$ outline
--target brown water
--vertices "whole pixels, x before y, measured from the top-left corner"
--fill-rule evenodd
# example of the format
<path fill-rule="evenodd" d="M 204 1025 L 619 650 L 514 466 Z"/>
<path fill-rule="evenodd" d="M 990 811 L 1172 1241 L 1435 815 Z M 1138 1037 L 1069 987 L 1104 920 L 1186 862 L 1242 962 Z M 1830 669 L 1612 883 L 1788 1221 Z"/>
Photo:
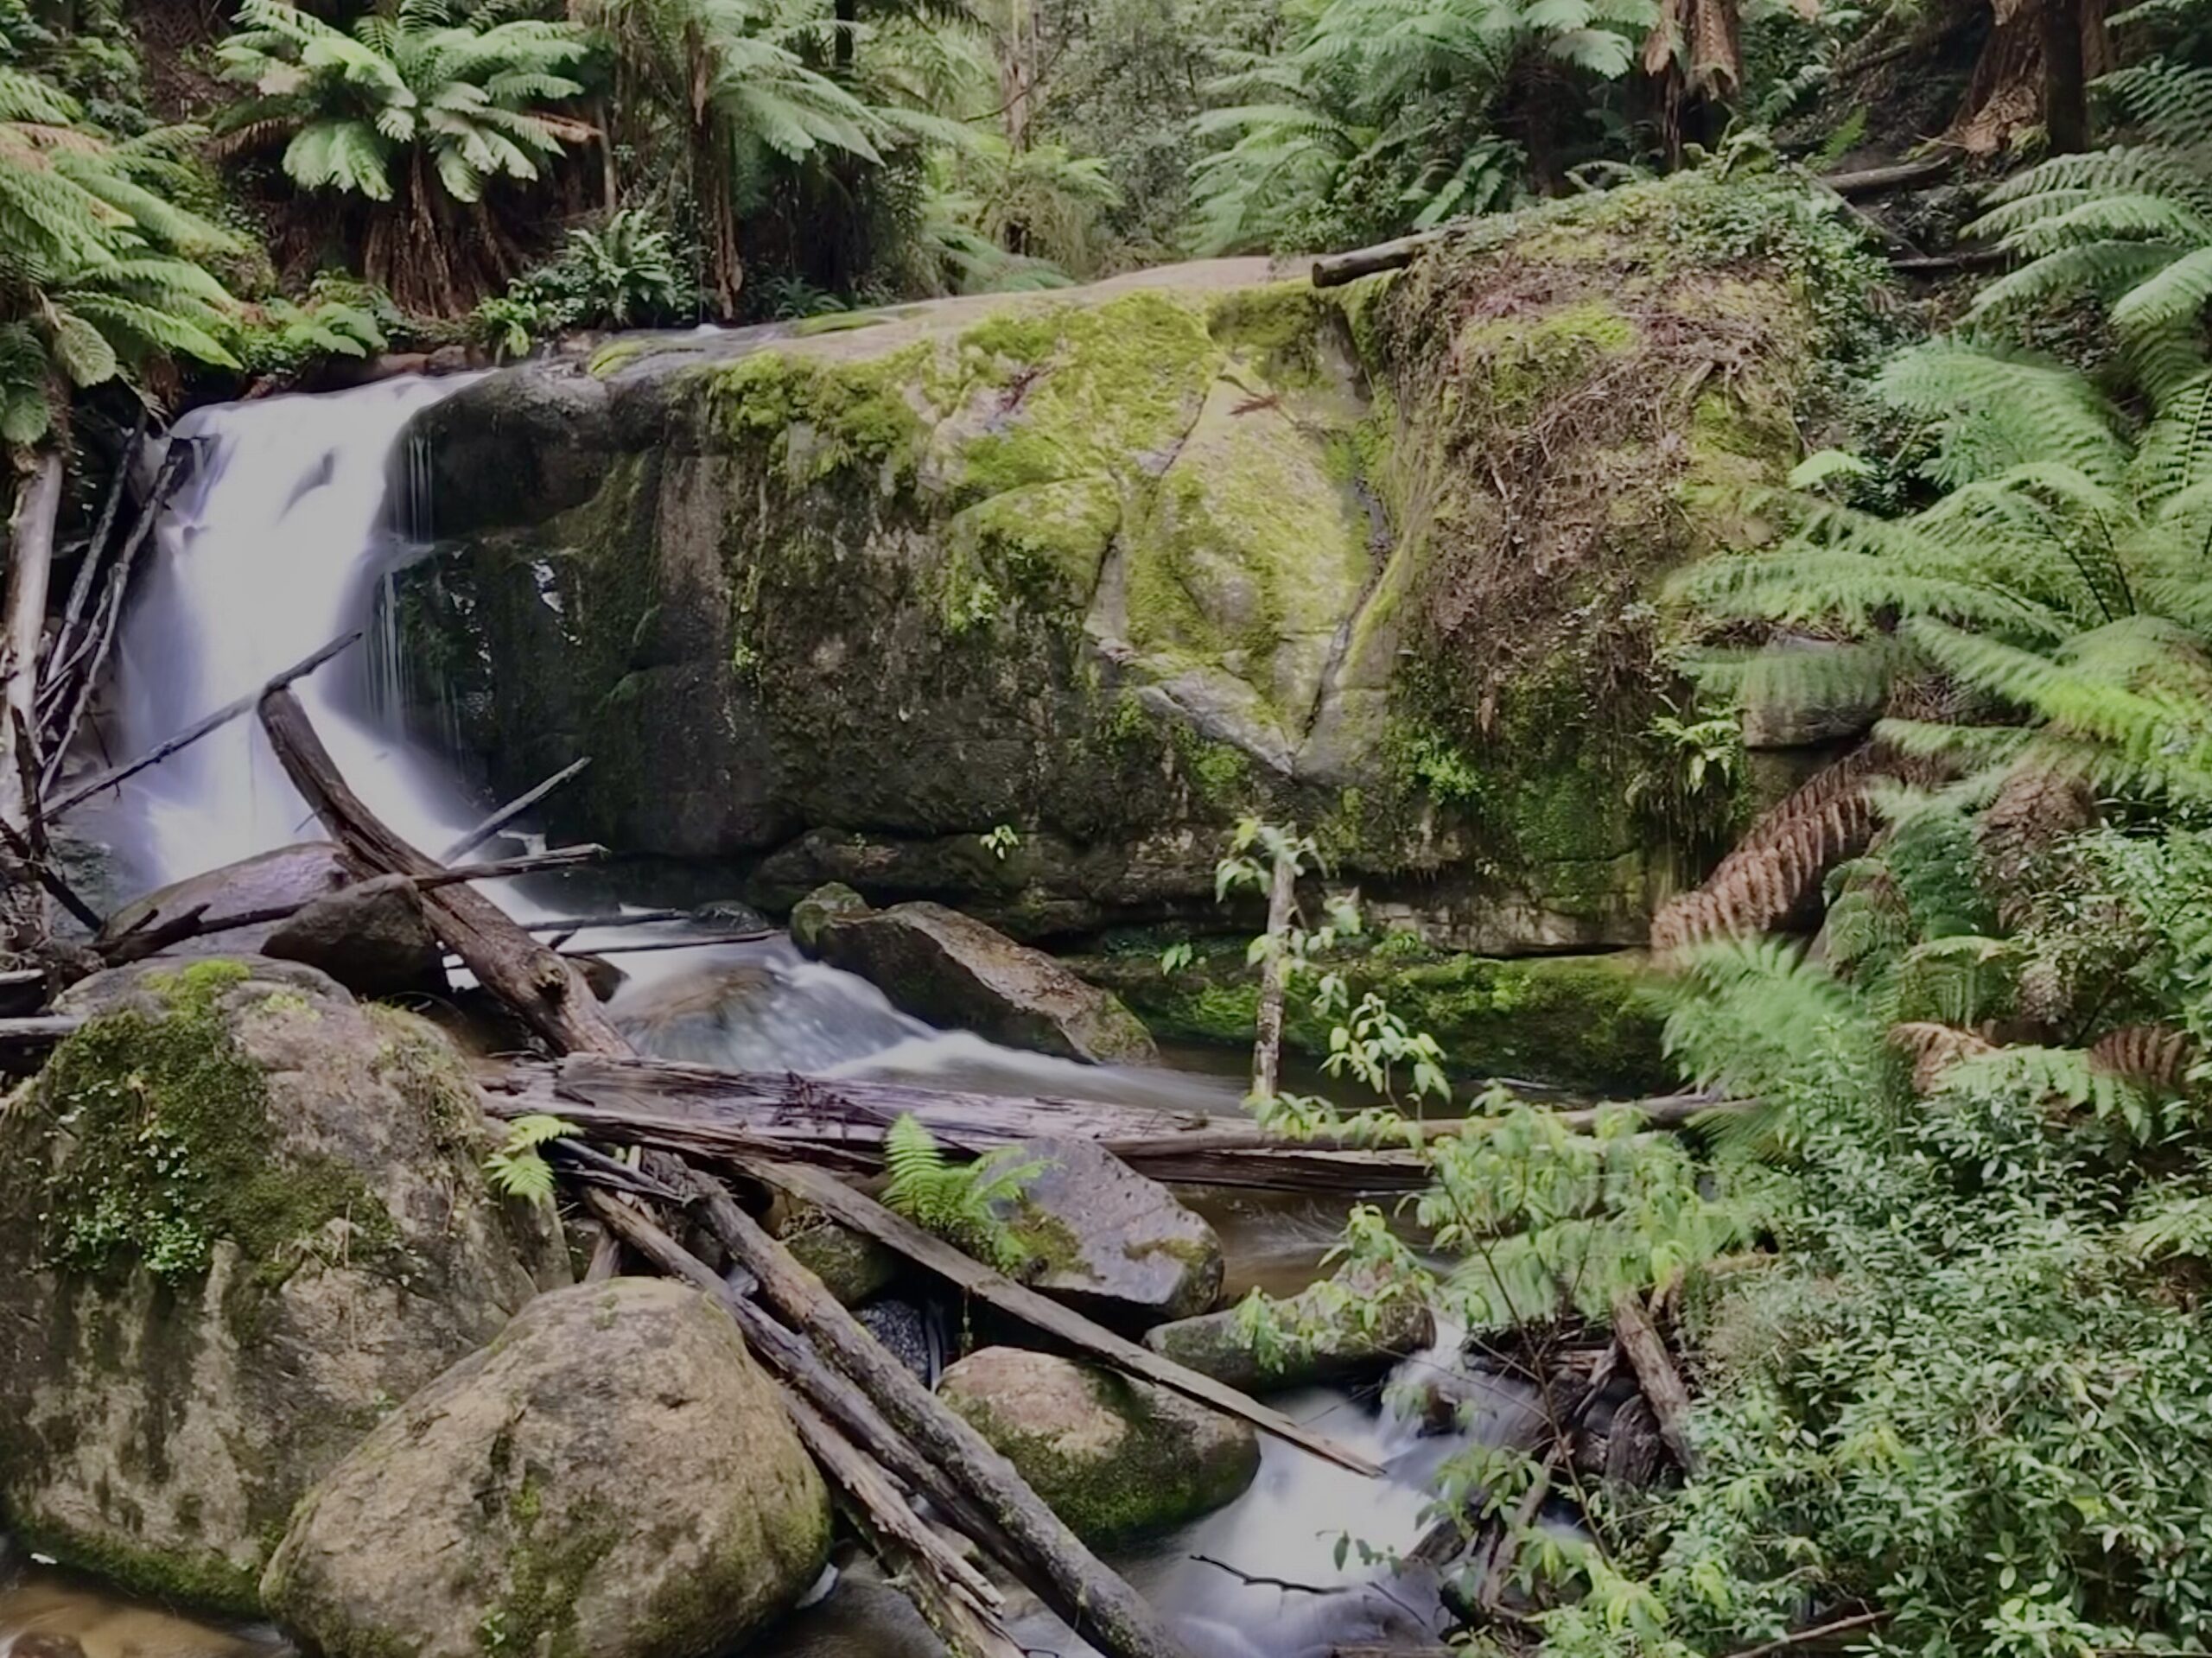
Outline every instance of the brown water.
<path fill-rule="evenodd" d="M 26 1560 L 0 1583 L 0 1658 L 284 1658 L 292 1649 L 270 1629 L 232 1630 L 180 1617 L 152 1605 L 128 1599 L 87 1580 Z"/>

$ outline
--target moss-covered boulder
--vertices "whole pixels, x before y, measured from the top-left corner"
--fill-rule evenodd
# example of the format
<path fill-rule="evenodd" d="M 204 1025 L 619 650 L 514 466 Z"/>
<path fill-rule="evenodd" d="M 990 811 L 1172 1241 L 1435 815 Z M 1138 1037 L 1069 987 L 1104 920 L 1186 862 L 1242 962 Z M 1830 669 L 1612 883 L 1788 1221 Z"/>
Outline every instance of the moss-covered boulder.
<path fill-rule="evenodd" d="M 948 1369 L 939 1383 L 939 1395 L 1010 1460 L 1040 1498 L 1085 1541 L 1109 1545 L 1162 1529 L 1217 1509 L 1241 1496 L 1256 1475 L 1261 1455 L 1252 1425 L 1208 1409 L 1173 1393 L 1109 1370 L 1024 1350 L 999 1347 L 982 1350 Z"/>
<path fill-rule="evenodd" d="M 1246 1392 L 1262 1392 L 1370 1375 L 1428 1347 L 1435 1339 L 1434 1317 L 1421 1299 L 1402 1293 L 1377 1294 L 1372 1280 L 1351 1273 L 1325 1281 L 1295 1296 L 1280 1299 L 1261 1296 L 1222 1311 L 1155 1326 L 1145 1333 L 1144 1344 L 1168 1359 Z"/>
<path fill-rule="evenodd" d="M 1018 1197 L 1001 1204 L 1001 1217 L 1031 1255 L 1030 1283 L 1111 1324 L 1136 1329 L 1206 1312 L 1218 1300 L 1225 1273 L 1223 1248 L 1212 1227 L 1160 1183 L 1140 1173 L 1090 1140 L 1041 1137 L 1018 1142 L 1006 1153 L 1009 1165 L 1035 1167 Z"/>
<path fill-rule="evenodd" d="M 251 958 L 124 969 L 85 981 L 63 1002 L 87 1020 L 0 1113 L 0 1509 L 8 1528 L 27 1544 L 142 1590 L 216 1608 L 253 1610 L 264 1560 L 297 1498 L 401 1400 L 497 1333 L 544 1281 L 563 1281 L 566 1268 L 544 1214 L 502 1203 L 487 1190 L 480 1164 L 491 1142 L 467 1070 L 440 1034 L 410 1014 L 360 1006 L 325 976 L 302 966 Z"/>
<path fill-rule="evenodd" d="M 328 1658 L 476 1658 L 508 1653 L 537 1658 L 709 1658 L 750 1635 L 791 1604 L 818 1576 L 829 1553 L 828 1491 L 728 1315 L 695 1289 L 666 1280 L 619 1280 L 551 1293 L 531 1303 L 495 1340 L 410 1397 L 303 1500 L 268 1569 L 264 1595 L 275 1612 Z"/>
<path fill-rule="evenodd" d="M 938 1025 L 966 1029 L 1011 1045 L 1095 1063 L 1143 1064 L 1157 1058 L 1147 1030 L 1111 993 L 1084 981 L 1048 955 L 1015 942 L 985 924 L 937 904 L 914 901 L 880 911 L 836 897 L 843 889 L 832 887 L 809 899 L 794 915 L 793 937 L 808 954 L 874 982 L 900 1010 Z"/>
<path fill-rule="evenodd" d="M 622 845 L 753 867 L 755 898 L 782 908 L 823 880 L 846 880 L 874 899 L 933 899 L 1033 938 L 1208 908 L 1223 830 L 1246 812 L 1305 824 L 1370 897 L 1399 904 L 1433 943 L 1491 954 L 1623 946 L 1642 938 L 1654 904 L 1725 838 L 1741 806 L 1726 784 L 1686 793 L 1682 754 L 1654 721 L 1677 697 L 1661 581 L 1686 559 L 1764 535 L 1742 486 L 1779 481 L 1798 448 L 1794 416 L 1849 319 L 1853 232 L 1812 209 L 1803 181 L 1688 176 L 1500 219 L 1448 238 L 1411 271 L 1320 292 L 1249 260 L 1170 268 L 1067 292 L 903 307 L 830 333 L 616 342 L 589 366 L 537 365 L 493 376 L 419 418 L 444 554 L 409 572 L 397 603 L 423 683 L 501 783 L 519 788 L 583 752 L 595 765 L 552 806 L 563 826 Z"/>

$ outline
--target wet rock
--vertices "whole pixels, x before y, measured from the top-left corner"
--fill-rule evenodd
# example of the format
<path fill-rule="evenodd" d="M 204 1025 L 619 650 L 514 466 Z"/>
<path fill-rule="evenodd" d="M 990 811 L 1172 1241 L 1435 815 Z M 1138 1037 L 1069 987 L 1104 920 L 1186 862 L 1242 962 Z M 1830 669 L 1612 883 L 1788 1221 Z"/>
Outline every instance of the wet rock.
<path fill-rule="evenodd" d="M 839 1224 L 810 1206 L 803 1206 L 784 1221 L 777 1234 L 793 1256 L 819 1277 L 833 1296 L 849 1307 L 856 1306 L 887 1289 L 899 1276 L 901 1260 L 886 1246 L 851 1229 Z"/>
<path fill-rule="evenodd" d="M 939 1384 L 940 1395 L 1016 1466 L 1036 1493 L 1078 1534 L 1094 1544 L 1125 1540 L 1180 1522 L 1232 1502 L 1250 1484 L 1260 1465 L 1256 1434 L 1250 1424 L 1207 1409 L 1175 1394 L 1108 1370 L 1021 1349 L 988 1348 L 949 1368 Z"/>
<path fill-rule="evenodd" d="M 99 939 L 105 943 L 156 916 L 170 920 L 204 905 L 209 920 L 313 900 L 339 890 L 354 879 L 335 843 L 318 840 L 285 847 L 194 875 L 134 899 L 111 916 Z M 276 922 L 255 928 L 227 931 L 188 942 L 181 948 L 187 953 L 236 955 L 258 950 Z"/>
<path fill-rule="evenodd" d="M 325 975 L 296 964 L 252 958 L 138 966 L 87 979 L 61 1001 L 87 1020 L 0 1115 L 0 1506 L 26 1545 L 181 1603 L 250 1611 L 267 1548 L 300 1496 L 396 1403 L 496 1334 L 540 1286 L 567 1276 L 547 1211 L 502 1203 L 487 1189 L 480 1162 L 493 1143 L 466 1067 L 433 1026 L 395 1009 L 361 1007 Z"/>
<path fill-rule="evenodd" d="M 1155 1326 L 1143 1336 L 1146 1346 L 1170 1359 L 1243 1391 L 1255 1392 L 1340 1380 L 1375 1372 L 1427 1347 L 1434 1340 L 1434 1319 L 1426 1304 L 1404 1293 L 1375 1299 L 1370 1282 L 1357 1275 L 1344 1275 L 1288 1299 L 1263 1298 L 1265 1311 L 1258 1328 L 1241 1306 Z"/>
<path fill-rule="evenodd" d="M 359 995 L 378 997 L 414 991 L 442 993 L 448 988 L 442 949 L 426 920 L 419 889 L 404 878 L 385 878 L 317 899 L 272 931 L 261 948 L 265 955 L 316 967 Z"/>
<path fill-rule="evenodd" d="M 795 1614 L 778 1626 L 763 1658 L 948 1658 L 948 1649 L 906 1596 L 887 1584 L 848 1576 L 822 1601 Z"/>
<path fill-rule="evenodd" d="M 1004 1217 L 1041 1264 L 1030 1279 L 1034 1286 L 1116 1325 L 1140 1327 L 1205 1312 L 1217 1300 L 1225 1271 L 1221 1245 L 1211 1224 L 1179 1201 L 1165 1185 L 1135 1171 L 1090 1140 L 1039 1138 L 1020 1142 L 1007 1156 L 1014 1163 L 1040 1162 L 1043 1167 L 1026 1183 L 1019 1201 L 1002 1206 Z"/>
<path fill-rule="evenodd" d="M 843 883 L 830 881 L 808 893 L 791 907 L 788 928 L 796 947 L 810 955 L 817 953 L 823 932 L 830 924 L 840 919 L 868 914 L 870 907 L 860 893 Z"/>
<path fill-rule="evenodd" d="M 1147 1029 L 1112 994 L 1085 982 L 1051 957 L 1013 941 L 984 924 L 936 904 L 915 901 L 878 912 L 860 904 L 849 889 L 830 888 L 814 894 L 794 912 L 793 937 L 801 947 L 829 963 L 870 980 L 900 1009 L 932 1023 L 963 1028 L 1012 1045 L 1096 1063 L 1144 1064 L 1157 1058 Z"/>
<path fill-rule="evenodd" d="M 883 1299 L 857 1309 L 855 1318 L 885 1350 L 923 1382 L 933 1384 L 941 1368 L 940 1344 L 932 1338 L 927 1312 L 912 1301 Z"/>
<path fill-rule="evenodd" d="M 827 1562 L 830 1515 L 826 1489 L 728 1316 L 695 1290 L 665 1280 L 621 1279 L 549 1293 L 531 1303 L 490 1346 L 455 1365 L 408 1401 L 312 1490 L 294 1516 L 263 1585 L 270 1607 L 329 1658 L 480 1658 L 484 1652 L 592 1655 L 592 1658 L 701 1658 L 742 1640 L 798 1600 Z"/>

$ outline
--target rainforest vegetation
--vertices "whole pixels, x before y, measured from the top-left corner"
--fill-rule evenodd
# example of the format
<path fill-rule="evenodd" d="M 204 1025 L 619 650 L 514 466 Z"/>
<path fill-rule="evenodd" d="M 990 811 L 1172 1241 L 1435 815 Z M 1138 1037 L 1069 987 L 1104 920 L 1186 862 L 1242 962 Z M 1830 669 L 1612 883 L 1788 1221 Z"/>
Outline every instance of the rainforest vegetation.
<path fill-rule="evenodd" d="M 1472 1450 L 1450 1469 L 1442 1505 L 1502 1539 L 1479 1586 L 1477 1646 L 1604 1658 L 1770 1653 L 1807 1638 L 1879 1653 L 2109 1658 L 2212 1646 L 2212 10 L 2190 0 L 0 0 L 0 434 L 11 457 L 14 556 L 82 543 L 134 429 L 201 400 L 317 383 L 385 353 L 522 358 L 582 332 L 795 319 L 913 298 L 1058 285 L 1197 256 L 1328 253 L 1700 168 L 1721 189 L 1789 186 L 1861 247 L 1830 270 L 1857 332 L 1789 487 L 1756 503 L 1769 537 L 1699 561 L 1672 582 L 1682 765 L 1727 765 L 1738 708 L 1868 707 L 1879 721 L 1659 915 L 1653 938 L 1671 1058 L 1719 1102 L 1690 1134 L 1654 1132 L 1625 1109 L 1585 1134 L 1500 1095 L 1489 1133 L 1419 1140 L 1430 1182 L 1405 1216 L 1363 1209 L 1345 1239 L 1365 1298 L 1428 1297 L 1475 1328 L 1540 1344 L 1653 1295 L 1678 1324 L 1694 1407 L 1686 1478 L 1635 1491 L 1590 1484 L 1546 1457 Z M 1276 1123 L 1401 1142 L 1446 1058 L 1378 1001 L 1353 1002 L 1339 966 L 1364 937 L 1350 915 L 1263 941 L 1336 1037 L 1332 1066 L 1389 1103 L 1349 1118 L 1308 1096 L 1262 1096 Z M 1879 224 L 1816 181 L 1933 157 L 1952 171 L 1919 220 Z M 1317 861 L 1313 842 L 1253 827 L 1224 880 L 1264 886 L 1269 858 Z M 973 1197 L 910 1146 L 902 1191 L 975 1223 Z M 1544 1496 L 1572 1497 L 1578 1530 L 1544 1519 Z"/>

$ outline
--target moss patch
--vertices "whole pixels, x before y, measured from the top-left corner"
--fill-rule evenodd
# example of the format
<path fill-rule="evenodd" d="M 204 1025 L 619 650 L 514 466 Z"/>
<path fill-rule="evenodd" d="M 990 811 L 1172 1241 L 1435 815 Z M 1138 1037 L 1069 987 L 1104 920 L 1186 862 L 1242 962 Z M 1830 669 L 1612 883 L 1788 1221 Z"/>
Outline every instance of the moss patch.
<path fill-rule="evenodd" d="M 391 1220 L 354 1171 L 334 1158 L 276 1150 L 264 1071 L 238 1047 L 222 995 L 248 977 L 243 965 L 219 961 L 195 964 L 159 983 L 168 1007 L 157 1016 L 130 1009 L 92 1019 L 55 1050 L 31 1097 L 52 1128 L 67 1138 L 47 1178 L 40 1223 L 43 1255 L 65 1270 L 101 1274 L 137 1261 L 159 1279 L 183 1280 L 204 1274 L 219 1238 L 236 1243 L 257 1282 L 279 1283 L 298 1262 L 301 1244 L 334 1219 L 346 1218 L 356 1229 L 357 1247 L 374 1248 L 394 1235 Z M 278 994 L 265 999 L 247 1017 L 312 1017 L 305 1003 L 288 1010 Z"/>

